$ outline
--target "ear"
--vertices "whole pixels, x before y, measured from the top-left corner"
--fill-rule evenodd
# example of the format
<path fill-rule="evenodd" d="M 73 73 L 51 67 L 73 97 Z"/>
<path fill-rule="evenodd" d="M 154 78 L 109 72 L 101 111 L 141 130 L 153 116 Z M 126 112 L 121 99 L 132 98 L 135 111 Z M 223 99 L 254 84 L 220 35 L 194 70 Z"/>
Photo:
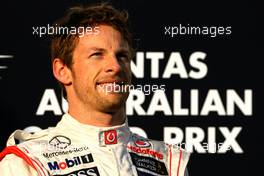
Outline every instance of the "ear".
<path fill-rule="evenodd" d="M 56 57 L 53 61 L 52 67 L 53 69 L 53 74 L 57 80 L 61 82 L 62 84 L 67 85 L 71 84 L 72 83 L 71 70 L 63 63 L 61 59 L 57 58 Z"/>

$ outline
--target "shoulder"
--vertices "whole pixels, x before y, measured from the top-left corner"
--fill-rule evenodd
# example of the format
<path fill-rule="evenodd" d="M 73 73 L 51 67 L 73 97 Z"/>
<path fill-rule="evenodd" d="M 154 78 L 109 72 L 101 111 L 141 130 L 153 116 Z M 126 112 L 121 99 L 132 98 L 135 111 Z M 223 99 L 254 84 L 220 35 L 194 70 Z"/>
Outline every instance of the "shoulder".
<path fill-rule="evenodd" d="M 190 154 L 190 153 L 183 149 L 182 149 L 180 145 L 174 144 L 176 145 L 171 145 L 166 143 L 162 141 L 154 140 L 142 137 L 135 134 L 133 134 L 132 137 L 132 142 L 128 145 L 128 149 L 133 153 L 138 154 L 142 156 L 149 156 L 156 160 L 152 160 L 157 164 L 155 165 L 163 166 L 162 162 L 166 165 L 167 169 L 170 174 L 168 175 L 176 175 L 183 176 L 186 171 L 186 167 L 189 160 Z"/>
<path fill-rule="evenodd" d="M 48 129 L 42 130 L 33 134 L 27 132 L 22 130 L 17 130 L 11 134 L 7 142 L 7 146 L 0 154 L 0 159 L 1 163 L 0 170 L 0 175 L 23 175 L 21 176 L 28 175 L 38 175 L 37 172 L 45 173 L 46 172 L 42 165 L 40 160 L 39 160 L 42 153 L 47 150 L 50 139 L 56 133 L 52 127 Z"/>
<path fill-rule="evenodd" d="M 35 145 L 40 145 L 43 143 L 47 143 L 47 142 L 51 135 L 55 133 L 55 128 L 47 128 L 34 133 L 30 133 L 26 131 L 22 130 L 17 130 L 12 133 L 8 139 L 7 144 L 7 146 L 12 146 L 16 145 L 19 147 L 34 146 L 35 148 Z"/>
<path fill-rule="evenodd" d="M 19 143 L 21 142 L 25 142 L 41 138 L 46 136 L 55 128 L 47 128 L 49 129 L 44 129 L 36 132 L 34 133 L 30 133 L 26 131 L 22 130 L 19 129 L 14 131 L 9 137 L 7 143 L 7 145 L 15 145 L 18 141 Z"/>
<path fill-rule="evenodd" d="M 26 154 L 30 157 L 33 158 L 44 150 L 46 150 L 47 147 L 49 143 L 49 140 L 54 133 L 54 128 L 48 128 L 50 129 L 45 129 L 34 133 L 34 134 L 21 130 L 17 130 L 12 133 L 8 139 L 7 144 L 7 146 L 1 154 L 2 156 L 4 154 L 4 159 L 10 155 L 15 154 L 17 154 L 17 152 L 21 153 L 22 152 Z M 3 152 L 6 150 L 7 152 Z M 15 155 L 12 157 L 16 157 Z"/>
<path fill-rule="evenodd" d="M 8 154 L 10 155 L 5 156 L 3 160 L 0 163 L 0 175 L 3 176 L 14 176 L 12 175 L 29 176 L 27 175 L 37 176 L 37 172 L 31 167 L 22 159 L 13 154 Z"/>

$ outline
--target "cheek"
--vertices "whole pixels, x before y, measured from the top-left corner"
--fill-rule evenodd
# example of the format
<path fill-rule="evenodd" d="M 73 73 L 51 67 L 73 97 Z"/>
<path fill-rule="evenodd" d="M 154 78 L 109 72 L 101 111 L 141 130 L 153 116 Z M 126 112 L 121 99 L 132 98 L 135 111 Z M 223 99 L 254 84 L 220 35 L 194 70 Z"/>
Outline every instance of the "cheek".
<path fill-rule="evenodd" d="M 129 80 L 131 80 L 132 75 L 130 74 L 132 74 L 131 69 L 130 63 L 127 63 L 125 66 L 125 72 Z"/>
<path fill-rule="evenodd" d="M 132 71 L 131 70 L 130 62 L 124 62 L 123 65 L 124 70 L 128 72 Z"/>
<path fill-rule="evenodd" d="M 86 73 L 88 69 L 87 69 L 83 66 L 80 64 L 75 64 L 73 68 L 73 80 L 75 80 L 75 84 L 85 84 L 86 80 L 87 82 L 88 73 Z"/>

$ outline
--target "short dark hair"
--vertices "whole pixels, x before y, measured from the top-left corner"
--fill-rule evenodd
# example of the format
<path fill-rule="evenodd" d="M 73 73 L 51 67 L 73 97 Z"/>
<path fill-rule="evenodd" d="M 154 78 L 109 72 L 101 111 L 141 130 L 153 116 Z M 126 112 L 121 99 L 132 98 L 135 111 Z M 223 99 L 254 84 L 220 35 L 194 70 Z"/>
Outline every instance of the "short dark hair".
<path fill-rule="evenodd" d="M 115 8 L 111 5 L 107 3 L 98 3 L 100 4 L 81 5 L 75 6 L 70 8 L 67 12 L 65 16 L 55 22 L 53 26 L 56 25 L 56 27 L 66 27 L 70 28 L 73 27 L 77 28 L 82 27 L 93 27 L 97 25 L 103 24 L 111 26 L 115 29 L 120 32 L 122 36 L 127 42 L 129 46 L 131 53 L 131 57 L 133 52 L 132 41 L 132 35 L 129 29 L 128 15 L 127 11 L 123 10 L 122 11 Z M 77 44 L 79 39 L 79 35 L 67 34 L 56 34 L 52 36 L 51 45 L 51 49 L 52 63 L 55 58 L 59 58 L 67 67 L 71 69 L 72 61 L 73 51 Z M 64 86 L 60 83 L 63 90 L 63 94 L 66 99 L 66 92 Z"/>

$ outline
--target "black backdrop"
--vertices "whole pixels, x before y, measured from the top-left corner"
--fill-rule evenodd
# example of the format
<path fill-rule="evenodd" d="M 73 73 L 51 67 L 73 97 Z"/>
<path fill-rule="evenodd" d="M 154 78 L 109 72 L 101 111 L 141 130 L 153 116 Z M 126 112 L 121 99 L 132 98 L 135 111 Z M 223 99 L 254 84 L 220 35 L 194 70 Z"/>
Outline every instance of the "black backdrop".
<path fill-rule="evenodd" d="M 134 77 L 134 84 L 157 84 L 166 86 L 165 97 L 169 104 L 172 114 L 167 114 L 161 110 L 155 112 L 153 116 L 149 113 L 142 114 L 135 110 L 128 115 L 130 125 L 142 128 L 147 134 L 149 138 L 164 140 L 164 127 L 179 127 L 184 133 L 184 143 L 187 130 L 196 129 L 205 135 L 204 143 L 208 142 L 207 137 L 213 133 L 207 131 L 209 126 L 216 129 L 216 143 L 224 142 L 225 138 L 220 129 L 226 128 L 231 132 L 236 127 L 242 129 L 235 136 L 235 141 L 243 151 L 239 152 L 232 149 L 223 153 L 193 152 L 189 165 L 189 175 L 254 175 L 262 165 L 257 161 L 263 155 L 262 146 L 262 140 L 263 136 L 260 109 L 260 84 L 264 81 L 260 78 L 261 70 L 259 51 L 256 41 L 259 36 L 256 29 L 258 22 L 256 8 L 250 2 L 239 2 L 235 3 L 227 2 L 172 2 L 163 0 L 154 2 L 146 1 L 114 1 L 115 7 L 124 8 L 129 11 L 135 42 L 138 52 L 143 52 L 146 58 L 147 52 L 164 52 L 164 59 L 159 60 L 159 73 L 157 78 L 150 75 L 153 70 L 150 59 L 144 59 L 144 78 Z M 10 1 L 2 1 L 0 15 L 1 22 L 0 33 L 0 110 L 1 124 L 0 133 L 1 137 L 0 148 L 3 149 L 8 136 L 16 129 L 24 129 L 29 126 L 36 126 L 43 128 L 55 125 L 60 119 L 62 112 L 46 111 L 41 115 L 37 113 L 43 95 L 46 90 L 54 90 L 58 101 L 61 106 L 60 89 L 52 76 L 50 63 L 49 38 L 48 34 L 42 37 L 33 34 L 33 27 L 46 26 L 62 15 L 68 7 L 77 3 L 83 3 L 91 1 L 43 1 L 35 2 L 22 1 L 18 2 Z M 207 68 L 207 74 L 200 79 L 194 79 L 190 77 L 182 78 L 177 73 L 168 78 L 161 77 L 172 52 L 179 52 L 188 74 L 193 69 L 189 63 L 189 57 L 197 51 L 207 54 L 203 62 Z M 248 100 L 247 108 L 253 108 L 248 116 L 237 106 L 233 115 L 220 114 L 215 110 L 206 115 L 201 115 L 201 108 L 209 92 L 218 92 L 211 96 L 216 98 L 218 93 L 224 108 L 227 109 L 227 99 L 231 97 L 226 95 L 227 89 L 232 89 L 241 100 L 245 100 L 245 90 L 249 90 L 252 94 L 252 104 Z M 180 25 L 187 27 L 195 26 L 204 27 L 221 26 L 230 27 L 231 34 L 220 34 L 215 37 L 209 34 L 197 35 L 191 34 L 170 36 L 165 30 L 169 28 L 179 29 Z M 199 106 L 197 115 L 188 114 L 184 115 L 178 115 L 173 113 L 175 95 L 172 92 L 177 89 L 182 92 L 182 107 L 190 109 L 190 89 L 197 89 L 199 96 Z M 142 108 L 147 111 L 154 94 L 145 96 Z"/>

